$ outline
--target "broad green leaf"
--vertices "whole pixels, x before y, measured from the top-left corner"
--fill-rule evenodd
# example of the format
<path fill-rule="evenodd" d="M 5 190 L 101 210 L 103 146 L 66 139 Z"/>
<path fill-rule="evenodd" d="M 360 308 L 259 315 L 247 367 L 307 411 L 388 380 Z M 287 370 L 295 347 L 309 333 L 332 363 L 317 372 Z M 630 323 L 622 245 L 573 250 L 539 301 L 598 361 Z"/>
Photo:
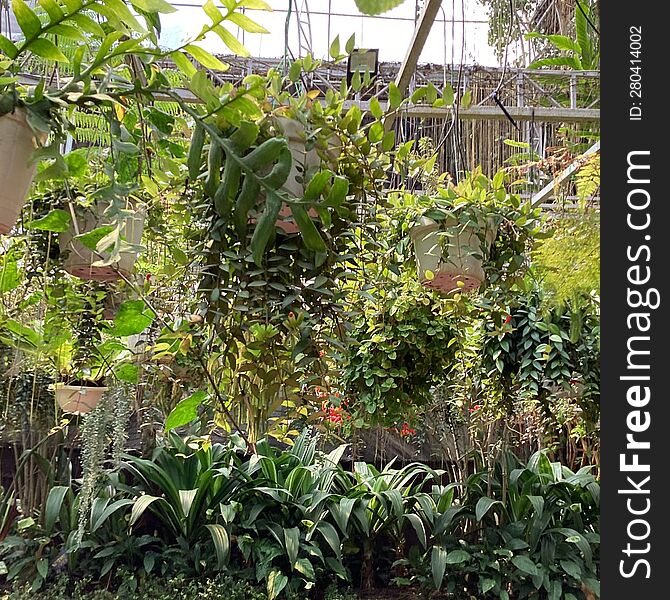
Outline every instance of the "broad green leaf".
<path fill-rule="evenodd" d="M 444 86 L 442 93 L 442 99 L 444 100 L 445 104 L 450 106 L 454 104 L 455 94 L 453 87 L 448 83 Z"/>
<path fill-rule="evenodd" d="M 17 288 L 20 284 L 22 280 L 22 274 L 19 268 L 19 259 L 22 254 L 11 249 L 0 256 L 0 294 L 5 293 Z"/>
<path fill-rule="evenodd" d="M 97 228 L 89 232 L 78 235 L 76 239 L 82 243 L 83 245 L 91 250 L 96 250 L 98 243 L 108 235 L 114 231 L 115 227 L 111 225 L 106 225 Z"/>
<path fill-rule="evenodd" d="M 370 101 L 370 111 L 373 116 L 377 119 L 381 119 L 383 115 L 383 110 L 379 101 L 374 95 Z"/>
<path fill-rule="evenodd" d="M 218 102 L 218 97 L 213 85 L 206 75 L 205 71 L 196 71 L 193 75 L 190 82 L 190 88 L 193 93 L 206 103 L 213 102 Z"/>
<path fill-rule="evenodd" d="M 355 34 L 352 34 L 348 39 L 345 45 L 345 52 L 350 55 L 353 51 L 355 47 Z"/>
<path fill-rule="evenodd" d="M 284 529 L 284 535 L 287 557 L 292 565 L 297 559 L 300 540 L 300 530 L 296 527 Z"/>
<path fill-rule="evenodd" d="M 86 37 L 79 28 L 63 23 L 60 24 L 52 27 L 51 26 L 50 33 L 58 36 L 82 42 L 88 41 Z M 31 48 L 34 50 L 34 47 Z"/>
<path fill-rule="evenodd" d="M 192 78 L 196 73 L 197 69 L 188 59 L 185 54 L 180 51 L 175 51 L 169 54 L 169 55 L 177 67 L 186 77 L 188 79 Z"/>
<path fill-rule="evenodd" d="M 114 366 L 113 370 L 114 376 L 120 381 L 137 384 L 139 380 L 139 368 L 137 365 L 127 362 L 125 362 Z"/>
<path fill-rule="evenodd" d="M 230 538 L 228 532 L 223 525 L 217 524 L 207 524 L 205 526 L 209 531 L 213 541 L 217 558 L 217 565 L 219 570 L 223 569 L 227 563 L 230 552 Z"/>
<path fill-rule="evenodd" d="M 395 83 L 391 82 L 389 85 L 389 109 L 394 110 L 398 108 L 402 102 L 402 95 Z"/>
<path fill-rule="evenodd" d="M 468 561 L 470 558 L 470 554 L 464 550 L 456 549 L 448 553 L 446 557 L 446 564 L 459 564 Z"/>
<path fill-rule="evenodd" d="M 440 590 L 445 573 L 447 562 L 447 550 L 440 546 L 434 546 L 431 553 L 431 566 L 433 581 L 436 589 Z"/>
<path fill-rule="evenodd" d="M 34 229 L 53 232 L 64 232 L 68 230 L 71 222 L 71 216 L 69 212 L 61 209 L 54 209 L 45 216 L 30 222 L 27 227 L 30 229 Z"/>
<path fill-rule="evenodd" d="M 198 391 L 177 404 L 168 416 L 165 422 L 165 431 L 167 432 L 173 429 L 187 424 L 194 420 L 197 416 L 197 409 L 208 397 L 207 393 L 203 391 Z"/>
<path fill-rule="evenodd" d="M 148 13 L 159 13 L 168 14 L 176 11 L 176 9 L 170 4 L 164 0 L 130 0 L 131 4 L 138 9 Z"/>
<path fill-rule="evenodd" d="M 153 321 L 155 317 L 154 313 L 150 310 L 142 300 L 130 300 L 122 303 L 115 318 L 110 331 L 115 335 L 123 337 L 138 334 L 144 331 Z"/>
<path fill-rule="evenodd" d="M 95 518 L 92 510 L 91 517 L 91 532 L 94 532 L 101 527 L 108 518 L 118 510 L 126 506 L 134 504 L 134 501 L 130 499 L 122 499 L 111 503 L 104 508 L 100 514 L 96 514 Z"/>
<path fill-rule="evenodd" d="M 406 0 L 355 0 L 356 5 L 361 13 L 368 15 L 377 15 L 388 11 L 402 4 Z"/>
<path fill-rule="evenodd" d="M 19 26 L 27 39 L 28 42 L 39 34 L 42 28 L 41 22 L 33 10 L 22 0 L 12 0 L 11 4 L 14 15 Z"/>
<path fill-rule="evenodd" d="M 335 59 L 339 57 L 340 51 L 340 44 L 339 35 L 337 35 L 330 45 L 329 49 L 329 53 L 331 57 L 331 58 Z"/>
<path fill-rule="evenodd" d="M 203 6 L 203 10 L 212 21 L 213 25 L 220 23 L 223 19 L 223 15 L 219 9 L 216 6 L 213 0 L 207 0 Z"/>
<path fill-rule="evenodd" d="M 462 107 L 466 109 L 470 107 L 472 100 L 472 92 L 469 88 L 462 96 L 461 98 L 461 102 L 460 103 Z"/>
<path fill-rule="evenodd" d="M 538 570 L 536 565 L 531 559 L 524 555 L 521 555 L 512 557 L 511 562 L 521 571 L 527 574 L 532 575 L 538 575 Z"/>
<path fill-rule="evenodd" d="M 81 13 L 76 13 L 67 18 L 68 20 L 73 21 L 80 30 L 100 38 L 103 38 L 105 34 L 101 26 L 93 19 L 89 16 Z"/>
<path fill-rule="evenodd" d="M 502 506 L 502 502 L 486 497 L 481 497 L 477 503 L 475 510 L 477 520 L 481 521 L 487 513 L 493 506 L 497 504 Z"/>
<path fill-rule="evenodd" d="M 249 8 L 255 10 L 272 11 L 272 7 L 267 3 L 263 0 L 242 0 L 238 3 L 240 8 Z"/>
<path fill-rule="evenodd" d="M 44 524 L 45 532 L 49 535 L 53 530 L 55 524 L 59 517 L 65 496 L 69 490 L 69 486 L 54 486 L 49 492 L 44 508 L 43 513 Z"/>
<path fill-rule="evenodd" d="M 11 319 L 4 322 L 4 330 L 10 333 L 13 340 L 18 346 L 27 350 L 33 350 L 37 348 L 41 341 L 40 335 L 33 329 L 23 325 L 17 321 Z"/>
<path fill-rule="evenodd" d="M 315 573 L 314 568 L 310 561 L 306 558 L 301 558 L 294 562 L 293 569 L 300 573 L 309 581 L 315 581 Z"/>
<path fill-rule="evenodd" d="M 130 518 L 128 525 L 131 527 L 139 520 L 145 511 L 153 502 L 159 501 L 166 502 L 163 498 L 146 494 L 138 497 L 135 501 L 132 508 Z"/>
<path fill-rule="evenodd" d="M 244 14 L 236 12 L 229 15 L 228 21 L 235 24 L 248 33 L 265 34 L 271 33 L 266 28 L 254 21 Z"/>
<path fill-rule="evenodd" d="M 286 586 L 288 582 L 288 577 L 277 570 L 272 570 L 267 577 L 267 586 L 268 600 L 273 600 L 279 596 L 279 595 Z"/>
<path fill-rule="evenodd" d="M 6 37 L 0 33 L 0 51 L 6 55 L 11 59 L 14 59 L 18 53 L 18 49 L 14 43 Z"/>
<path fill-rule="evenodd" d="M 56 22 L 62 19 L 65 14 L 62 9 L 59 5 L 55 0 L 39 0 L 39 4 L 46 12 L 49 16 L 49 22 L 52 23 Z"/>

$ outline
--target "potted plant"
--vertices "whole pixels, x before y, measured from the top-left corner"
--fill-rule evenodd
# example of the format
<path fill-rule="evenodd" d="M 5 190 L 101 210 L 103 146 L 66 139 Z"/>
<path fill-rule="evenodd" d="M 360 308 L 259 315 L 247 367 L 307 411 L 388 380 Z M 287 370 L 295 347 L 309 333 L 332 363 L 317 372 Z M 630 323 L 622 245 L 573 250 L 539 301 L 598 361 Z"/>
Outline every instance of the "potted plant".
<path fill-rule="evenodd" d="M 22 1 L 17 0 L 13 11 L 21 32 L 21 39 L 10 39 L 0 34 L 0 234 L 8 233 L 16 222 L 35 172 L 37 162 L 45 161 L 45 179 L 67 169 L 60 150 L 72 125 L 70 119 L 73 109 L 112 105 L 122 87 L 131 96 L 133 86 L 123 59 L 135 55 L 149 56 L 159 48 L 147 45 L 148 32 L 133 14 L 129 3 L 108 1 L 56 4 L 34 10 Z M 147 23 L 150 31 L 157 17 L 156 13 L 173 9 L 159 3 L 145 9 L 149 16 Z M 54 77 L 60 66 L 69 73 L 67 78 Z"/>
<path fill-rule="evenodd" d="M 464 177 L 460 182 L 437 188 L 436 194 L 419 196 L 405 195 L 409 200 L 405 207 L 411 214 L 409 234 L 414 246 L 418 277 L 423 286 L 444 293 L 457 291 L 466 292 L 478 289 L 490 274 L 490 283 L 498 283 L 514 276 L 523 263 L 527 243 L 539 236 L 539 212 L 522 202 L 519 196 L 509 193 L 504 184 L 505 174 L 501 171 L 491 180 L 479 168 Z"/>
<path fill-rule="evenodd" d="M 157 63 L 168 56 L 190 81 L 197 68 L 186 57 L 193 57 L 201 64 L 223 68 L 218 60 L 196 44 L 212 31 L 239 49 L 241 45 L 220 24 L 242 8 L 237 5 L 223 14 L 212 5 L 206 11 L 212 22 L 178 48 L 165 51 L 158 44 L 161 28 L 160 13 L 174 12 L 174 7 L 162 0 L 141 4 L 134 0 L 104 0 L 76 2 L 41 2 L 33 9 L 22 0 L 13 0 L 12 9 L 20 30 L 19 35 L 12 39 L 0 34 L 0 234 L 8 233 L 16 222 L 35 172 L 35 166 L 39 161 L 45 166 L 39 177 L 49 179 L 68 171 L 68 166 L 61 152 L 68 135 L 74 127 L 73 113 L 79 110 L 110 115 L 114 106 L 124 113 L 133 99 L 140 96 L 145 104 L 150 104 L 155 92 L 170 91 L 173 86 Z M 119 131 L 110 131 L 111 151 L 115 154 L 128 152 L 130 146 Z M 106 124 L 114 119 L 110 117 L 100 121 Z M 259 28 L 245 17 L 255 30 Z"/>
<path fill-rule="evenodd" d="M 65 255 L 64 268 L 67 272 L 81 279 L 100 281 L 113 281 L 130 277 L 139 252 L 144 223 L 144 208 L 128 198 L 117 198 L 117 202 L 95 201 L 91 204 L 79 204 L 71 211 L 74 215 L 67 231 L 61 233 L 59 239 L 61 253 Z"/>
<path fill-rule="evenodd" d="M 33 179 L 36 166 L 29 162 L 33 151 L 47 139 L 43 133 L 36 134 L 28 124 L 26 110 L 22 107 L 13 105 L 11 95 L 0 96 L 0 183 L 0 234 L 7 234 L 15 224 Z"/>
<path fill-rule="evenodd" d="M 312 174 L 324 164 L 328 168 L 332 168 L 336 163 L 341 151 L 341 145 L 338 139 L 334 134 L 321 141 L 326 150 L 319 152 L 319 144 L 317 140 L 310 140 L 308 132 L 300 120 L 286 116 L 276 116 L 277 129 L 287 141 L 288 147 L 292 157 L 290 173 L 283 187 L 296 198 L 303 198 L 305 194 L 306 183 Z M 291 209 L 288 204 L 283 202 L 276 225 L 286 233 L 299 233 L 299 228 L 293 217 Z M 311 207 L 308 211 L 309 217 L 313 219 L 318 218 L 318 213 Z"/>

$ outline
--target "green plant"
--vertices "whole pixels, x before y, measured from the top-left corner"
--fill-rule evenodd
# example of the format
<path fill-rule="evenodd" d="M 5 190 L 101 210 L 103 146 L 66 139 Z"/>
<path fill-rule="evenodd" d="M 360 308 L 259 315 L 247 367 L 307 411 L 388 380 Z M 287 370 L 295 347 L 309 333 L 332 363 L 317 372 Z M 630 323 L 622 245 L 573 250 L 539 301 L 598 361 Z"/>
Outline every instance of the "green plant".
<path fill-rule="evenodd" d="M 235 514 L 235 505 L 230 504 L 233 490 L 243 483 L 233 469 L 237 460 L 235 447 L 227 447 L 204 440 L 192 440 L 182 441 L 176 434 L 170 433 L 170 446 L 156 449 L 152 460 L 127 455 L 123 469 L 136 479 L 134 487 L 119 483 L 119 487 L 134 496 L 129 523 L 132 533 L 143 528 L 142 518 L 148 510 L 161 520 L 159 534 L 167 546 L 176 545 L 189 556 L 188 561 L 195 572 L 203 571 L 208 563 L 209 549 L 213 546 L 217 568 L 221 569 L 227 564 L 230 554 L 230 526 Z"/>
<path fill-rule="evenodd" d="M 429 501 L 428 493 L 421 491 L 427 484 L 437 481 L 439 473 L 420 463 L 412 463 L 396 470 L 390 464 L 380 471 L 368 464 L 357 462 L 351 475 L 352 484 L 347 493 L 347 500 L 341 503 L 341 514 L 347 519 L 337 522 L 343 530 L 348 526 L 348 540 L 361 553 L 361 584 L 364 589 L 372 589 L 375 579 L 375 565 L 379 565 L 384 557 L 386 545 L 390 543 L 391 557 L 396 558 L 404 554 L 405 526 L 410 524 L 423 548 L 427 545 L 429 523 L 421 517 L 426 515 L 425 507 Z"/>
<path fill-rule="evenodd" d="M 589 2 L 580 2 L 580 8 L 575 8 L 574 15 L 576 40 L 564 35 L 551 34 L 549 35 L 533 32 L 526 35 L 526 39 L 539 39 L 547 41 L 553 50 L 569 54 L 556 57 L 543 58 L 532 63 L 529 68 L 534 69 L 545 66 L 552 67 L 559 67 L 566 66 L 575 70 L 598 70 L 600 61 L 600 54 L 599 41 L 592 30 L 589 20 L 593 20 L 593 11 Z"/>
<path fill-rule="evenodd" d="M 543 591 L 547 598 L 581 597 L 584 585 L 592 593 L 598 594 L 599 487 L 588 466 L 575 473 L 558 463 L 551 463 L 543 452 L 538 452 L 524 465 L 508 453 L 490 469 L 481 470 L 464 480 L 459 503 L 450 507 L 438 517 L 433 531 L 432 570 L 436 586 L 440 587 L 445 573 L 455 578 L 471 593 L 492 594 L 496 597 L 531 597 Z"/>
<path fill-rule="evenodd" d="M 342 376 L 342 383 L 355 426 L 362 427 L 370 423 L 382 423 L 389 426 L 411 420 L 414 411 L 429 400 L 431 387 L 441 379 L 453 356 L 454 331 L 455 321 L 451 314 L 451 301 L 436 298 L 434 294 L 423 289 L 417 283 L 400 281 L 395 289 L 391 288 L 379 299 L 370 300 L 363 305 L 362 314 L 351 334 Z"/>
<path fill-rule="evenodd" d="M 439 227 L 441 249 L 443 260 L 453 254 L 463 257 L 472 257 L 482 261 L 485 278 L 483 291 L 491 294 L 494 289 L 509 290 L 521 283 L 527 267 L 526 254 L 545 235 L 540 229 L 540 209 L 534 209 L 506 187 L 507 174 L 501 169 L 490 179 L 478 168 L 468 174 L 457 183 L 450 183 L 445 187 L 438 188 L 437 193 L 431 196 L 399 195 L 396 212 L 405 211 L 405 227 L 409 232 L 413 226 L 424 224 L 425 220 L 437 223 Z M 466 232 L 475 237 L 480 243 L 470 246 L 460 245 L 460 236 Z M 426 272 L 418 274 L 429 281 L 438 273 Z"/>

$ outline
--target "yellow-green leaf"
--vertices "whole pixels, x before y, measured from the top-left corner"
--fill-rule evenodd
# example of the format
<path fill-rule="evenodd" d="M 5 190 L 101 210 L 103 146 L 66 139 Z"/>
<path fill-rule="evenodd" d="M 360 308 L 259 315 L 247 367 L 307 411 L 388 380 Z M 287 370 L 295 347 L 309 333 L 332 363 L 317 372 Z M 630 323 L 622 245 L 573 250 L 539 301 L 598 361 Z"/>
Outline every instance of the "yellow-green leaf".
<path fill-rule="evenodd" d="M 12 8 L 18 24 L 26 38 L 33 38 L 39 33 L 42 27 L 40 20 L 32 9 L 22 0 L 12 0 Z"/>
<path fill-rule="evenodd" d="M 209 52 L 198 46 L 190 44 L 183 48 L 204 67 L 208 69 L 212 69 L 220 71 L 226 71 L 229 67 L 224 63 Z"/>
<path fill-rule="evenodd" d="M 246 57 L 251 56 L 249 52 L 237 39 L 237 38 L 221 25 L 216 25 L 213 30 L 221 39 L 228 48 L 234 53 L 240 56 Z"/>
<path fill-rule="evenodd" d="M 255 33 L 264 34 L 271 33 L 266 28 L 251 19 L 245 15 L 240 13 L 232 13 L 228 18 L 229 21 L 237 25 L 245 31 L 249 33 Z"/>
<path fill-rule="evenodd" d="M 38 56 L 52 61 L 69 63 L 69 59 L 56 47 L 54 43 L 44 38 L 40 38 L 33 41 L 29 46 L 31 51 Z"/>

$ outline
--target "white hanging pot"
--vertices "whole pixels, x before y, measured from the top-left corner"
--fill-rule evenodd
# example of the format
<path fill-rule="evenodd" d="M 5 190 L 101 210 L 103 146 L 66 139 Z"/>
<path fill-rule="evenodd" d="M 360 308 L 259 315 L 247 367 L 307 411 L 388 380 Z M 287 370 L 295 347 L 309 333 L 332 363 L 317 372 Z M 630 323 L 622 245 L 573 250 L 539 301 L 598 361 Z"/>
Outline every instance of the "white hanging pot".
<path fill-rule="evenodd" d="M 79 415 L 88 413 L 94 409 L 98 404 L 102 396 L 109 389 L 106 387 L 74 386 L 57 383 L 53 387 L 56 400 L 61 409 L 66 413 Z"/>
<path fill-rule="evenodd" d="M 277 117 L 279 127 L 285 137 L 292 156 L 292 166 L 288 178 L 282 187 L 298 198 L 302 198 L 304 194 L 304 185 L 301 181 L 309 170 L 317 167 L 321 164 L 322 160 L 316 148 L 306 150 L 306 134 L 304 126 L 297 120 L 285 117 Z M 287 203 L 282 205 L 276 225 L 286 233 L 299 233 L 299 228 L 292 216 L 291 210 Z M 334 135 L 329 141 L 329 147 L 327 153 L 329 162 L 335 163 L 341 152 L 339 141 Z M 314 219 L 318 217 L 318 213 L 313 209 L 308 209 L 308 215 Z"/>
<path fill-rule="evenodd" d="M 430 218 L 422 217 L 419 225 L 411 228 L 410 235 L 413 241 L 417 263 L 417 269 L 420 281 L 423 286 L 444 293 L 455 291 L 468 292 L 479 288 L 485 278 L 482 259 L 474 256 L 473 252 L 482 256 L 486 255 L 496 235 L 496 228 L 490 221 L 487 225 L 485 235 L 486 248 L 482 250 L 481 241 L 476 230 L 472 228 L 463 228 L 455 235 L 442 230 L 439 224 Z M 448 229 L 457 226 L 456 219 L 448 219 L 445 224 Z"/>
<path fill-rule="evenodd" d="M 77 215 L 76 223 L 72 222 L 68 231 L 60 233 L 59 240 L 61 252 L 66 253 L 64 268 L 68 273 L 81 279 L 101 281 L 112 281 L 131 277 L 138 252 L 128 251 L 121 251 L 119 261 L 112 265 L 99 266 L 94 264 L 109 257 L 109 253 L 99 253 L 90 249 L 76 239 L 75 235 L 89 232 L 106 224 L 100 214 L 96 214 L 95 207 Z M 145 217 L 143 210 L 137 210 L 133 216 L 127 218 L 122 228 L 122 234 L 128 244 L 139 245 L 141 241 Z"/>
<path fill-rule="evenodd" d="M 7 234 L 16 223 L 30 187 L 37 166 L 28 164 L 31 154 L 37 146 L 34 133 L 27 122 L 25 109 L 20 107 L 15 109 L 13 113 L 8 113 L 0 117 L 0 234 Z M 46 134 L 40 140 L 46 141 Z"/>

